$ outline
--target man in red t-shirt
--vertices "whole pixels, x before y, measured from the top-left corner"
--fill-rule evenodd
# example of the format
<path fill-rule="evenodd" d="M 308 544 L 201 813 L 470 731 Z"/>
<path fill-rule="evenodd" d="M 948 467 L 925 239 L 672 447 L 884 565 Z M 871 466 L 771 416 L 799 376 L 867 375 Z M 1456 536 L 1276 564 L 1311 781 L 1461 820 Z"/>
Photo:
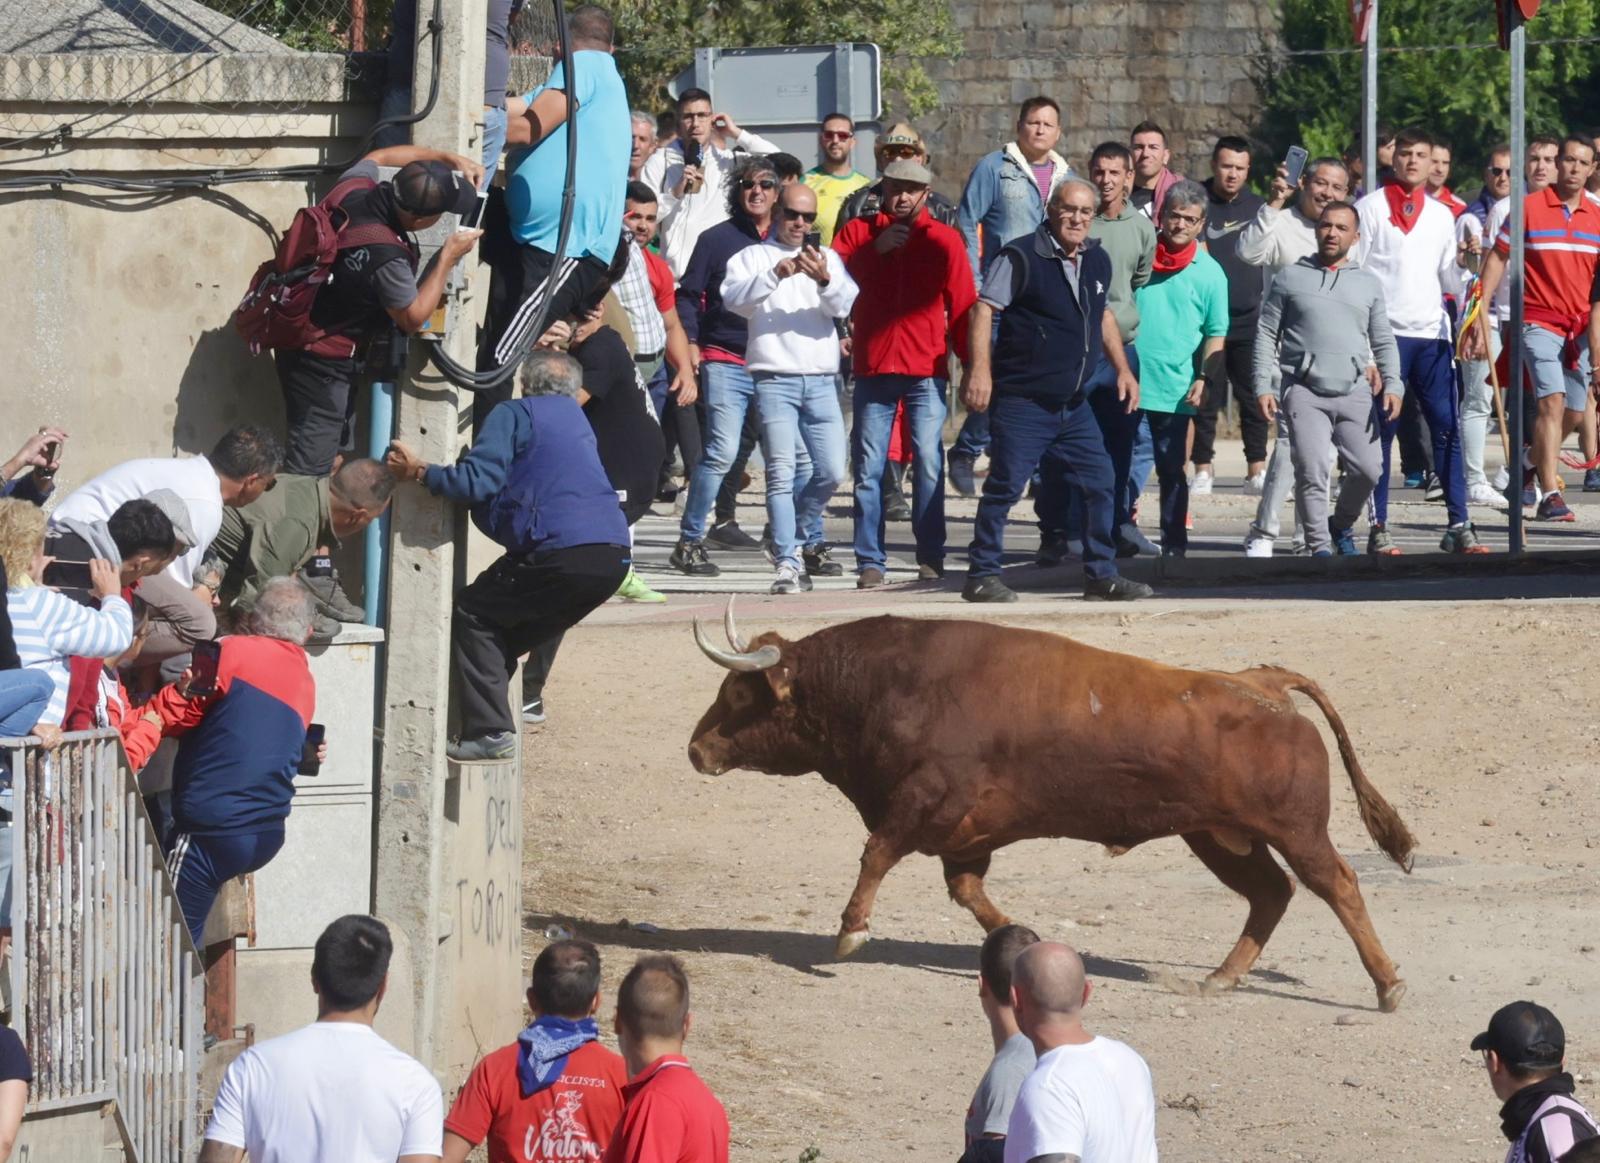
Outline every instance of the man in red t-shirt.
<path fill-rule="evenodd" d="M 602 1163 L 728 1163 L 730 1131 L 725 1109 L 681 1054 L 691 1021 L 688 980 L 680 961 L 669 955 L 640 956 L 618 991 L 615 1028 L 631 1081 L 623 1088 L 626 1108 Z"/>
<path fill-rule="evenodd" d="M 560 940 L 543 949 L 535 962 L 527 1001 L 536 1018 L 514 1043 L 489 1054 L 477 1064 L 445 1120 L 443 1163 L 462 1163 L 475 1146 L 487 1139 L 488 1163 L 551 1163 L 601 1159 L 622 1115 L 626 1069 L 622 1057 L 600 1045 L 594 1016 L 599 1006 L 600 958 L 595 946 L 583 940 Z"/>

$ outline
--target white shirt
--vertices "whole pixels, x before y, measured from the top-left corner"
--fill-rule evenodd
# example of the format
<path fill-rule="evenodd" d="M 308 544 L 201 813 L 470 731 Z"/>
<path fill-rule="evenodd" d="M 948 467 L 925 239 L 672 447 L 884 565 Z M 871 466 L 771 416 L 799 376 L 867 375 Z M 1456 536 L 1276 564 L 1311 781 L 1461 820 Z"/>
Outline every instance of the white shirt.
<path fill-rule="evenodd" d="M 1083 1163 L 1156 1163 L 1155 1106 L 1151 1073 L 1141 1055 L 1118 1040 L 1097 1036 L 1087 1043 L 1059 1046 L 1041 1057 L 1021 1088 L 1008 1127 L 1004 1153 L 1004 1163 L 1026 1163 L 1040 1156 L 1063 1154 L 1077 1157 Z"/>
<path fill-rule="evenodd" d="M 1254 219 L 1240 228 L 1236 250 L 1237 257 L 1243 262 L 1265 269 L 1263 297 L 1270 290 L 1273 277 L 1280 271 L 1316 253 L 1315 222 L 1300 213 L 1297 199 L 1281 210 L 1263 202 Z"/>
<path fill-rule="evenodd" d="M 830 276 L 825 288 L 803 272 L 781 280 L 775 271 L 778 263 L 799 253 L 799 248 L 786 246 L 771 238 L 764 242 L 751 245 L 736 253 L 728 262 L 721 290 L 723 306 L 750 321 L 745 357 L 750 372 L 798 375 L 832 375 L 838 372 L 840 360 L 839 335 L 833 320 L 847 317 L 859 291 L 837 252 L 828 247 L 821 250 Z"/>
<path fill-rule="evenodd" d="M 231 1063 L 219 1088 L 205 1139 L 246 1150 L 251 1163 L 392 1163 L 403 1155 L 442 1156 L 443 1110 L 440 1086 L 424 1066 L 385 1041 L 369 1026 L 356 1022 L 316 1022 L 292 1033 L 257 1044 Z"/>
<path fill-rule="evenodd" d="M 1509 217 L 1510 200 L 1509 195 L 1496 201 L 1491 208 L 1483 233 L 1483 238 L 1487 244 L 1484 249 L 1485 260 L 1489 249 Z M 1511 310 L 1510 292 L 1511 282 L 1507 272 L 1503 272 L 1493 301 L 1489 306 L 1491 324 L 1499 324 L 1509 321 Z"/>
<path fill-rule="evenodd" d="M 1381 188 L 1363 197 L 1357 204 L 1360 236 L 1350 258 L 1378 277 L 1383 288 L 1391 325 L 1397 337 L 1448 339 L 1449 331 L 1442 298 L 1457 276 L 1455 219 L 1447 207 L 1420 191 L 1417 221 L 1408 234 L 1393 224 L 1386 192 Z"/>
<path fill-rule="evenodd" d="M 203 555 L 218 533 L 224 515 L 220 479 L 204 455 L 184 458 L 150 458 L 127 461 L 100 474 L 66 496 L 51 513 L 52 521 L 71 519 L 86 522 L 104 521 L 123 504 L 165 487 L 183 499 L 197 543 L 167 566 L 165 573 L 186 588 L 191 588 Z"/>
<path fill-rule="evenodd" d="M 690 260 L 697 240 L 704 231 L 728 219 L 728 181 L 741 153 L 763 155 L 779 152 L 781 147 L 747 130 L 742 130 L 733 148 L 718 147 L 712 138 L 702 148 L 703 183 L 700 191 L 677 199 L 672 192 L 681 181 L 684 166 L 681 141 L 652 153 L 641 170 L 640 179 L 656 192 L 659 200 L 660 250 L 675 279 L 681 280 Z"/>

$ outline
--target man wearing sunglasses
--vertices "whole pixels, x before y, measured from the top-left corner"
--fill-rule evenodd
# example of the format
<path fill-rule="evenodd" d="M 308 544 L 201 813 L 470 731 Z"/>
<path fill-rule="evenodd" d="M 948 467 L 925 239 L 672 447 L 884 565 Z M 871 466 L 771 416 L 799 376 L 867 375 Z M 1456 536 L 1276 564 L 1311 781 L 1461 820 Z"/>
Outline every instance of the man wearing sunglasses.
<path fill-rule="evenodd" d="M 901 122 L 891 126 L 875 140 L 874 157 L 879 177 L 877 181 L 858 190 L 843 201 L 834 227 L 836 234 L 849 221 L 860 217 L 873 218 L 881 211 L 885 195 L 883 174 L 887 166 L 898 160 L 914 161 L 925 167 L 930 166 L 929 154 L 920 133 L 909 123 Z M 954 202 L 931 189 L 927 196 L 926 207 L 932 219 L 959 230 L 959 212 Z"/>
<path fill-rule="evenodd" d="M 818 205 L 817 229 L 824 247 L 831 246 L 840 217 L 839 212 L 844 202 L 851 194 L 871 184 L 871 180 L 853 168 L 852 153 L 855 136 L 852 119 L 843 113 L 832 113 L 823 119 L 819 133 L 819 150 L 822 162 L 804 175 L 804 182 L 817 193 Z"/>

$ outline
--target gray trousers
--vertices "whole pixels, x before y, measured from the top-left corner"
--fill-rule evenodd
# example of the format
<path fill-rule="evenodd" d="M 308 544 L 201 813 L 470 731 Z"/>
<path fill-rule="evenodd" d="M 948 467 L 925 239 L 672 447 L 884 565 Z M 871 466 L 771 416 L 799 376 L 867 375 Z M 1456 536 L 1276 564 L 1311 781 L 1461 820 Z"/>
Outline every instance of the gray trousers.
<path fill-rule="evenodd" d="M 1371 395 L 1363 389 L 1341 396 L 1321 396 L 1297 383 L 1284 391 L 1280 410 L 1287 429 L 1294 473 L 1297 519 L 1305 532 L 1308 549 L 1313 553 L 1331 547 L 1328 512 L 1328 501 L 1331 467 L 1330 447 L 1337 452 L 1347 468 L 1331 524 L 1342 529 L 1350 528 L 1361 515 L 1381 473 L 1381 450 Z"/>

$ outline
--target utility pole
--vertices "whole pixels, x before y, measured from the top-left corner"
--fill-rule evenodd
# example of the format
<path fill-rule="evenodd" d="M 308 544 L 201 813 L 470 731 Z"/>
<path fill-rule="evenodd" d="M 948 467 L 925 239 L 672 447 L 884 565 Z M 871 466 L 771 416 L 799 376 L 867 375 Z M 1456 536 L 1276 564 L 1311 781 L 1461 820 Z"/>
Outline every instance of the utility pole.
<path fill-rule="evenodd" d="M 390 981 L 390 993 L 413 1014 L 413 1051 L 451 1090 L 482 1051 L 505 1040 L 521 1023 L 520 764 L 456 765 L 446 759 L 451 668 L 450 627 L 458 565 L 465 555 L 465 523 L 455 507 L 408 483 L 397 488 L 391 527 L 381 758 L 377 780 L 373 902 L 375 914 L 402 932 L 410 951 L 411 979 Z M 413 142 L 475 158 L 481 154 L 487 0 L 451 0 L 439 6 L 443 28 L 431 28 L 432 3 L 419 0 L 412 108 L 423 108 L 433 80 L 436 38 L 442 38 L 437 100 L 427 116 L 412 126 Z M 399 384 L 394 414 L 395 434 L 430 463 L 451 463 L 469 435 L 470 401 L 412 351 L 410 376 Z M 444 343 L 455 360 L 474 365 L 476 304 L 487 282 L 470 256 L 460 267 L 466 278 L 455 293 Z"/>

